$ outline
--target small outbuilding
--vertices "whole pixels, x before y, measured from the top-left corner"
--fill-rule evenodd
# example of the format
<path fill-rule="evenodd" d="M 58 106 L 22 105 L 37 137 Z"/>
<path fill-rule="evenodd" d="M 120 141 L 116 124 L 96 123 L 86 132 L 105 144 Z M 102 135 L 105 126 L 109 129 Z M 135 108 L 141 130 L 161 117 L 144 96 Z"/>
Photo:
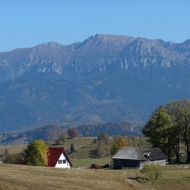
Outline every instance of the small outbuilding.
<path fill-rule="evenodd" d="M 64 148 L 65 147 L 49 147 L 48 152 L 49 150 L 48 162 L 47 166 L 50 167 L 61 168 L 70 169 L 72 166 L 72 164 Z"/>
<path fill-rule="evenodd" d="M 118 169 L 125 168 L 137 168 L 141 169 L 142 168 L 144 164 L 158 164 L 162 166 L 166 166 L 167 160 L 167 156 L 158 148 L 153 148 L 141 150 L 137 148 L 129 147 L 122 147 L 124 148 L 120 148 L 116 154 L 112 157 L 114 164 L 114 168 Z"/>

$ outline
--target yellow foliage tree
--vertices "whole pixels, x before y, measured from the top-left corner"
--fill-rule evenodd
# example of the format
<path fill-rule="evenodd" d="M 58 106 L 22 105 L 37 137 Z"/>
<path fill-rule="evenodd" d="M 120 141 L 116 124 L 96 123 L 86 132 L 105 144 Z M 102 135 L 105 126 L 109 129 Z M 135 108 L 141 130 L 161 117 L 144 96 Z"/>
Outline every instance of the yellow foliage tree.
<path fill-rule="evenodd" d="M 127 147 L 127 143 L 124 137 L 119 136 L 117 139 L 117 144 L 119 148 L 122 147 Z"/>
<path fill-rule="evenodd" d="M 25 155 L 25 162 L 27 165 L 42 166 L 46 166 L 48 161 L 48 147 L 43 140 L 34 140 L 34 141 L 30 143 L 24 151 Z"/>
<path fill-rule="evenodd" d="M 111 147 L 111 151 L 110 149 L 111 155 L 113 155 L 122 147 L 127 147 L 127 142 L 125 138 L 121 136 L 118 136 L 117 138 L 116 136 Z"/>

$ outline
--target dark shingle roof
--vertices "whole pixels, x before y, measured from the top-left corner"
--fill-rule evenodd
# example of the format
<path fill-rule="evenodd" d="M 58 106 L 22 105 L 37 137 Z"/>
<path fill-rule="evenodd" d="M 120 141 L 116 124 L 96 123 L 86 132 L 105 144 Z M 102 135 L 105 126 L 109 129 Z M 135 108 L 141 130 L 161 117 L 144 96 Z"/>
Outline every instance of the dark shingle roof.
<path fill-rule="evenodd" d="M 137 149 L 139 148 L 127 147 L 123 147 L 121 148 L 120 148 L 116 154 L 111 158 L 114 159 L 121 159 L 138 160 L 144 160 L 148 159 L 143 155 L 149 154 L 150 152 L 150 156 L 149 160 L 153 160 L 151 161 L 158 160 L 167 159 L 167 156 L 158 148 L 153 148 L 141 150 Z"/>
<path fill-rule="evenodd" d="M 158 148 L 149 148 L 151 149 L 146 149 L 142 150 L 142 152 L 143 154 L 148 153 L 150 153 L 150 159 L 148 159 L 153 161 L 156 160 L 160 160 L 167 159 L 167 156 Z"/>
<path fill-rule="evenodd" d="M 137 160 L 141 160 L 141 154 L 139 150 L 140 149 L 129 147 L 124 147 L 120 148 L 116 154 L 111 158 L 116 159 L 128 159 Z"/>

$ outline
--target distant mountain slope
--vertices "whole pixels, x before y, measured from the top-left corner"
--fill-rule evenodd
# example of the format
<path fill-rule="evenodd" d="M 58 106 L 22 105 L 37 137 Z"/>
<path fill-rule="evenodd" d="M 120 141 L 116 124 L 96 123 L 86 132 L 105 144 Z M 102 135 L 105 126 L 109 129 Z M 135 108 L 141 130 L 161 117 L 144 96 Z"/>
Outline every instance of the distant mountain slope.
<path fill-rule="evenodd" d="M 182 43 L 166 42 L 159 40 L 153 40 L 142 38 L 136 38 L 125 36 L 96 34 L 83 41 L 66 46 L 53 42 L 43 44 L 30 48 L 18 49 L 8 52 L 4 52 L 0 53 L 0 131 L 10 131 L 33 128 L 48 124 L 64 125 L 67 124 L 79 125 L 85 123 L 118 122 L 127 120 L 145 122 L 148 117 L 151 113 L 158 105 L 166 103 L 171 100 L 186 98 L 190 98 L 190 39 Z"/>

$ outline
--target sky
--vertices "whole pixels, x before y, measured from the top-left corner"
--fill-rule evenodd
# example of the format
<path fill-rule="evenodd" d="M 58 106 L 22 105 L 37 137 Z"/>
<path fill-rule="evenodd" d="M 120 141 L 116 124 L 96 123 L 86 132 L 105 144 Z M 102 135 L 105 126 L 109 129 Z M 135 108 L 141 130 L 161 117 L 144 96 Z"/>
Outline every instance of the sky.
<path fill-rule="evenodd" d="M 63 45 L 68 45 L 77 42 L 81 42 L 91 36 L 98 34 L 109 34 L 131 36 L 136 37 L 142 37 L 150 39 L 161 39 L 165 41 L 172 41 L 177 43 L 181 43 L 190 38 L 190 0 L 0 0 L 0 52 L 10 51 L 19 48 L 29 48 L 41 44 L 54 41 Z"/>

